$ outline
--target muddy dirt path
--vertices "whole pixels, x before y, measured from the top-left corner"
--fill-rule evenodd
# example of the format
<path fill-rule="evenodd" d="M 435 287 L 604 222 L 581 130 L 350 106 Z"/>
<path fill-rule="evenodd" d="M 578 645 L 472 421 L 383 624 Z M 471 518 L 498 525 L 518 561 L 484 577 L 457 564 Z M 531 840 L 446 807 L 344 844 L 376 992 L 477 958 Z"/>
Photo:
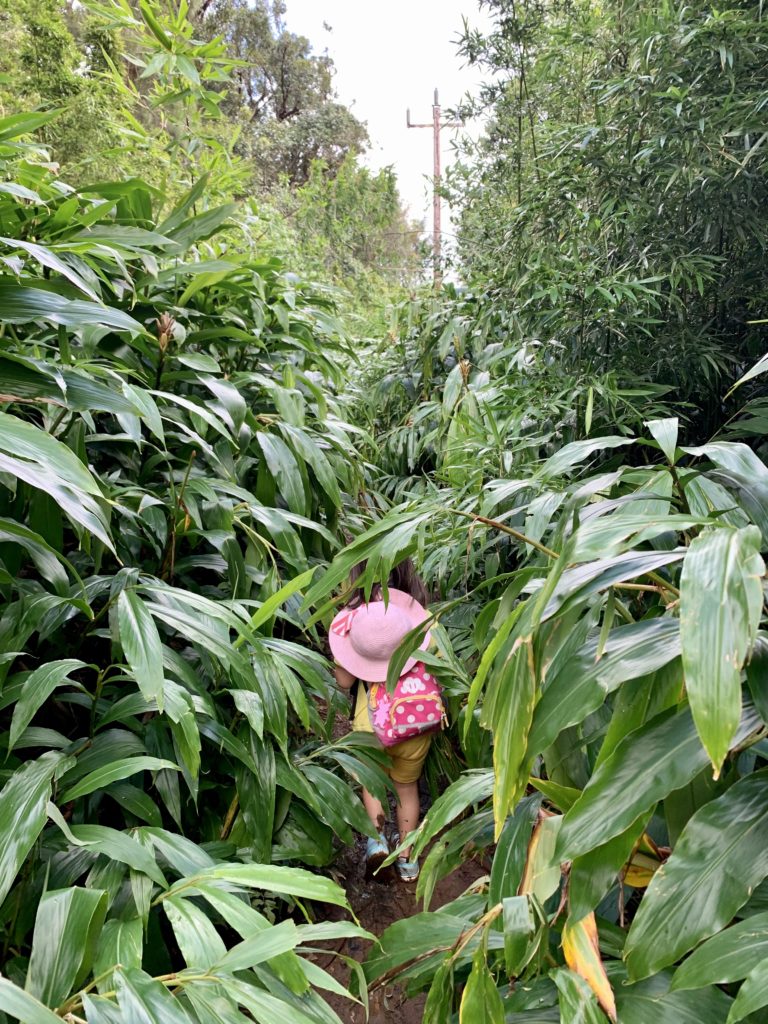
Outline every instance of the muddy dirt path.
<path fill-rule="evenodd" d="M 356 845 L 343 851 L 333 873 L 346 890 L 349 901 L 362 926 L 375 935 L 380 935 L 392 923 L 420 912 L 423 908 L 415 896 L 415 887 L 396 880 L 388 884 L 364 879 L 364 839 L 359 839 Z M 370 1024 L 422 1024 L 425 995 L 408 999 L 402 986 L 396 983 L 372 990 L 370 997 Z M 433 910 L 455 899 L 467 890 L 478 878 L 487 873 L 487 866 L 470 859 L 437 885 L 430 906 Z M 362 1007 L 340 997 L 326 994 L 326 999 L 345 1024 L 364 1024 L 366 1018 Z M 372 944 L 355 938 L 332 944 L 338 952 L 362 962 Z M 340 958 L 332 954 L 316 957 L 317 962 L 345 985 L 349 982 L 349 970 Z"/>

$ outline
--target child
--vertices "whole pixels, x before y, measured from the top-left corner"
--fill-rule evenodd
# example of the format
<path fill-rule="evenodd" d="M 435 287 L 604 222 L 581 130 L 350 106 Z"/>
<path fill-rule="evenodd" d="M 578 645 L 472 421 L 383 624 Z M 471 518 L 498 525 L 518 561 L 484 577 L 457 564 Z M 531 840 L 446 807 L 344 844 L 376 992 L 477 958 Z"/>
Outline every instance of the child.
<path fill-rule="evenodd" d="M 348 606 L 334 618 L 329 633 L 330 647 L 336 663 L 335 674 L 340 687 L 348 691 L 359 681 L 355 698 L 353 725 L 355 731 L 373 733 L 368 710 L 368 684 L 385 683 L 390 658 L 407 634 L 428 617 L 427 609 L 411 594 L 390 585 L 386 607 L 378 590 L 373 592 L 371 603 L 363 604 L 363 596 L 354 595 Z M 419 819 L 418 781 L 430 746 L 431 734 L 424 733 L 386 748 L 391 762 L 389 772 L 398 796 L 397 819 L 400 836 L 404 837 L 417 827 Z M 390 853 L 383 831 L 386 814 L 380 801 L 363 788 L 363 804 L 379 835 L 377 839 L 368 838 L 366 854 L 366 876 L 370 877 Z M 415 882 L 419 873 L 418 862 L 410 860 L 410 848 L 402 851 L 396 863 L 397 873 L 404 882 Z M 401 568 L 397 581 L 408 581 L 411 589 L 424 594 L 423 585 L 408 566 Z M 412 656 L 405 663 L 402 674 L 416 672 L 423 666 Z M 419 649 L 426 649 L 430 639 L 427 634 Z"/>

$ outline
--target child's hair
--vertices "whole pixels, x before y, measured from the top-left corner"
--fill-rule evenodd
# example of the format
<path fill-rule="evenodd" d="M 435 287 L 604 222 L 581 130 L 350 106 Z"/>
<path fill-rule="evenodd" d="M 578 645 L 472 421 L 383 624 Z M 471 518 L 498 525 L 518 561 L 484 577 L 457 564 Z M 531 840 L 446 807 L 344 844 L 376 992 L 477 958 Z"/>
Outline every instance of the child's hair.
<path fill-rule="evenodd" d="M 416 571 L 414 564 L 409 557 L 393 568 L 389 576 L 387 585 L 407 593 L 424 606 L 428 605 L 429 597 L 426 586 Z M 347 605 L 352 608 L 358 607 L 364 600 L 364 593 L 362 588 L 353 586 Z M 362 562 L 354 566 L 350 573 L 350 581 L 353 585 L 365 571 L 366 563 Z M 372 599 L 381 599 L 381 588 L 377 583 L 372 590 L 371 595 Z"/>

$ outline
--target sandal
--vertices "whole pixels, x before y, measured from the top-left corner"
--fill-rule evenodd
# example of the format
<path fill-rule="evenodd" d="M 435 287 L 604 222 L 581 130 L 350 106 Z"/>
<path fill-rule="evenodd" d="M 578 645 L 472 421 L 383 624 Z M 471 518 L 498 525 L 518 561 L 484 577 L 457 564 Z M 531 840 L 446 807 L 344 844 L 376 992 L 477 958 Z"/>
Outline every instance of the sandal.
<path fill-rule="evenodd" d="M 396 869 L 400 880 L 407 883 L 411 883 L 417 881 L 420 869 L 417 861 L 408 861 L 402 858 L 398 858 L 396 862 Z"/>
<path fill-rule="evenodd" d="M 369 837 L 367 840 L 366 849 L 365 880 L 372 880 L 389 854 L 389 848 L 385 837 L 383 833 L 379 833 L 377 838 Z"/>

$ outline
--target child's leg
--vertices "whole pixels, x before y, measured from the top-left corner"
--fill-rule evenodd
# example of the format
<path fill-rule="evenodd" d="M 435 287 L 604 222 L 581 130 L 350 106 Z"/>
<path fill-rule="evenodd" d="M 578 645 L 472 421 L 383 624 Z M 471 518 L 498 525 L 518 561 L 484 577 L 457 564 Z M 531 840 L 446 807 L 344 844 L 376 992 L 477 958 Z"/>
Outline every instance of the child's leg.
<path fill-rule="evenodd" d="M 395 781 L 395 785 L 398 797 L 397 814 L 398 827 L 401 840 L 418 826 L 420 806 L 418 787 L 418 781 L 403 783 Z M 402 859 L 409 860 L 411 848 L 409 847 L 399 854 Z"/>
<path fill-rule="evenodd" d="M 383 831 L 386 818 L 386 814 L 381 802 L 364 788 L 362 789 L 362 798 L 365 809 L 371 821 L 379 832 Z"/>

